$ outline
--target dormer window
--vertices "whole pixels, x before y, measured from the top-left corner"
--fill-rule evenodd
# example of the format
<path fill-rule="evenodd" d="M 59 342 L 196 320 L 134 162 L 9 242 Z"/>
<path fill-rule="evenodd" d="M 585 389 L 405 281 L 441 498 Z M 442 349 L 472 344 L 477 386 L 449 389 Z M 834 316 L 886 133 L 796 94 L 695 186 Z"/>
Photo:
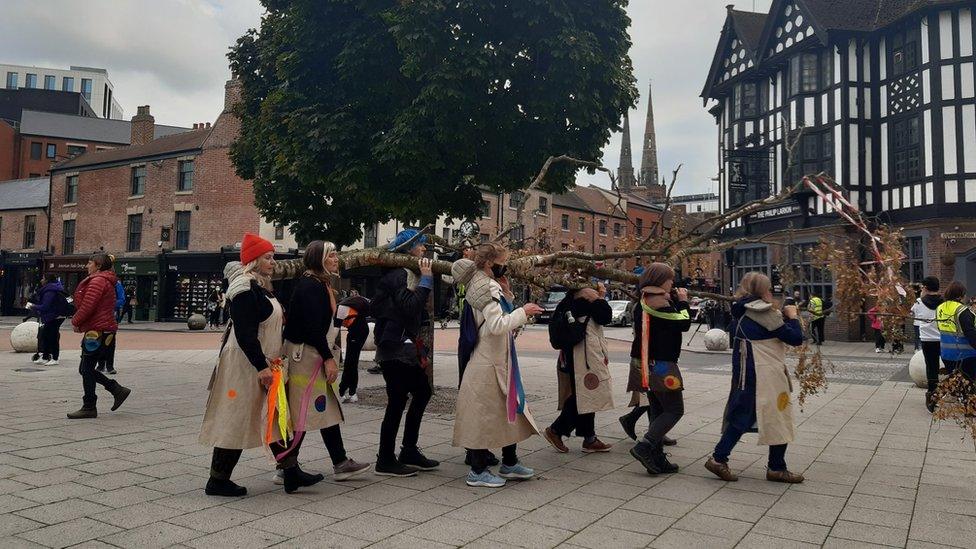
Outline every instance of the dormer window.
<path fill-rule="evenodd" d="M 761 113 L 760 104 L 760 92 L 758 84 L 754 82 L 746 82 L 736 85 L 733 91 L 733 113 L 736 120 L 744 118 L 758 117 Z"/>

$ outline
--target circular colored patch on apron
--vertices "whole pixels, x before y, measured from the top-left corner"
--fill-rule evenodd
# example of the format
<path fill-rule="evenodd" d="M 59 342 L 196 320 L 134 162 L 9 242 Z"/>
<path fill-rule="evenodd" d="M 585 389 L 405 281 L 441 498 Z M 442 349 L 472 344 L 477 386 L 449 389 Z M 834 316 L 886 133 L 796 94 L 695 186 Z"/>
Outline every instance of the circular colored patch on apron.
<path fill-rule="evenodd" d="M 315 409 L 319 412 L 324 412 L 326 408 L 327 403 L 327 399 L 325 395 L 320 395 L 315 399 L 314 403 Z"/>
<path fill-rule="evenodd" d="M 105 343 L 106 347 L 111 345 L 113 340 L 114 340 L 114 334 L 109 334 L 105 339 Z"/>
<path fill-rule="evenodd" d="M 586 389 L 591 390 L 595 390 L 600 385 L 600 381 L 597 375 L 592 373 L 589 373 L 584 376 L 583 382 Z"/>
<path fill-rule="evenodd" d="M 672 390 L 676 390 L 681 388 L 681 383 L 680 379 L 673 375 L 669 375 L 664 378 L 663 382 L 666 388 Z"/>
<path fill-rule="evenodd" d="M 777 407 L 779 411 L 783 411 L 790 405 L 790 400 L 789 393 L 783 392 L 778 395 L 777 401 Z"/>
<path fill-rule="evenodd" d="M 96 331 L 90 331 L 85 334 L 83 341 L 83 345 L 86 351 L 92 352 L 98 349 L 100 345 L 99 340 L 99 336 L 100 334 Z"/>
<path fill-rule="evenodd" d="M 230 389 L 227 393 L 228 398 L 232 399 L 236 398 L 237 394 L 236 390 Z"/>
<path fill-rule="evenodd" d="M 655 361 L 653 370 L 654 374 L 660 376 L 664 376 L 668 373 L 669 367 L 668 363 L 661 361 Z"/>

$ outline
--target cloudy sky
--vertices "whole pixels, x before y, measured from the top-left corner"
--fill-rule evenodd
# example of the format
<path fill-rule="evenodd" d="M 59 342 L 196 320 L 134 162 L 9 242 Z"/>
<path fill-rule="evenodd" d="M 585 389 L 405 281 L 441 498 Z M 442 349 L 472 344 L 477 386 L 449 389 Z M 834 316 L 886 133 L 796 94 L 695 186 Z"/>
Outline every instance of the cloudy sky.
<path fill-rule="evenodd" d="M 0 62 L 50 67 L 91 66 L 106 68 L 127 116 L 134 114 L 138 105 L 149 104 L 158 123 L 188 126 L 195 122 L 213 121 L 222 108 L 222 87 L 229 74 L 225 55 L 229 46 L 249 28 L 259 26 L 262 9 L 256 0 L 7 0 L 3 1 L 5 17 L 0 19 Z M 653 80 L 660 169 L 665 175 L 679 163 L 684 164 L 677 189 L 681 194 L 714 191 L 710 178 L 717 174 L 714 123 L 698 99 L 725 16 L 724 5 L 733 0 L 631 0 L 633 58 L 641 96 L 637 110 L 631 112 L 632 140 L 638 150 L 642 141 L 648 82 Z M 618 166 L 621 134 L 612 137 L 605 150 L 605 164 L 614 168 Z M 771 0 L 738 0 L 737 8 L 767 10 Z M 582 175 L 580 183 L 608 184 L 605 177 Z M 639 151 L 635 149 L 635 167 L 640 167 Z"/>

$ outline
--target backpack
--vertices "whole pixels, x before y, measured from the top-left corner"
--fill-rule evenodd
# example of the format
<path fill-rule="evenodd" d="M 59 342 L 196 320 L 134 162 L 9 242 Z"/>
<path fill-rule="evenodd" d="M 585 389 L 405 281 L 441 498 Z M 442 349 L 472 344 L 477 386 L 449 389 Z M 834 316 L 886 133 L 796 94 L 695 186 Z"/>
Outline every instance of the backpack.
<path fill-rule="evenodd" d="M 54 307 L 56 312 L 59 317 L 70 317 L 74 315 L 76 311 L 76 307 L 73 303 L 73 298 L 65 291 L 61 290 L 56 292 L 54 299 Z"/>

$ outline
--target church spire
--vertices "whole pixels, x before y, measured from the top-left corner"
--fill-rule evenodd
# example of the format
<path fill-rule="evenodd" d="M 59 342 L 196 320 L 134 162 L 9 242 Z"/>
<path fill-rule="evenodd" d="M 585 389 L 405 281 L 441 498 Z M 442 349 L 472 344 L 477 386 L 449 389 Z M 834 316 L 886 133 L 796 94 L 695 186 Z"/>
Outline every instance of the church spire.
<path fill-rule="evenodd" d="M 651 85 L 649 84 L 647 100 L 647 113 L 643 146 L 643 152 L 639 177 L 638 184 L 644 187 L 649 188 L 659 184 L 657 152 Z"/>
<path fill-rule="evenodd" d="M 623 134 L 620 158 L 620 162 L 617 173 L 617 186 L 620 191 L 625 192 L 631 192 L 636 183 L 632 155 L 632 151 L 629 120 L 629 115 L 626 111 L 624 115 Z"/>

